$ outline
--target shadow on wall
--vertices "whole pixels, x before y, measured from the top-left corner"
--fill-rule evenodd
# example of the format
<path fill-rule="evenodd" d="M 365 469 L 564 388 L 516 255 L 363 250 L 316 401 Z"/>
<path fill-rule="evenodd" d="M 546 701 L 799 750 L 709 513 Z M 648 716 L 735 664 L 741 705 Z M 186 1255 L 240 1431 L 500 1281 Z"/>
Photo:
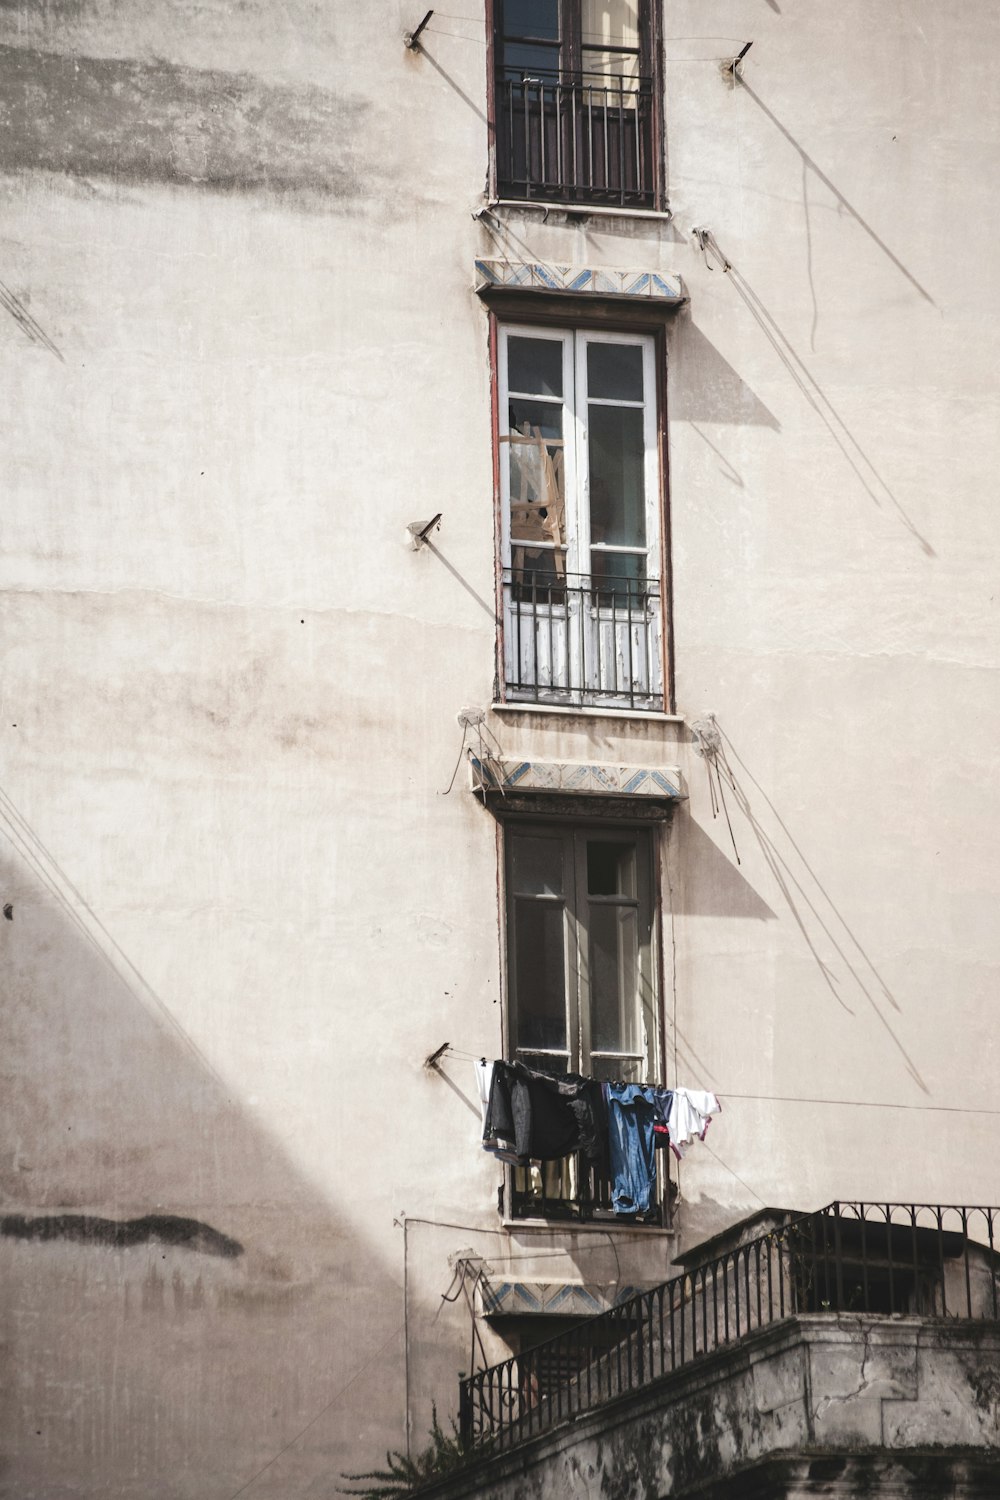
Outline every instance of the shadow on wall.
<path fill-rule="evenodd" d="M 820 879 L 775 806 L 740 755 L 729 736 L 713 721 L 696 731 L 708 776 L 716 779 L 712 793 L 728 816 L 731 807 L 734 842 L 738 844 L 748 828 L 833 999 L 851 1017 L 859 1005 L 868 1008 L 879 1022 L 907 1075 L 926 1096 L 930 1091 L 889 1017 L 902 1011 L 900 1005 Z"/>
<path fill-rule="evenodd" d="M 153 1491 L 164 1500 L 249 1493 L 253 1500 L 306 1493 L 400 1436 L 402 1310 L 396 1273 L 296 1169 L 282 1148 L 248 1115 L 116 944 L 5 794 L 0 790 L 0 897 L 10 908 L 0 927 L 4 999 L 0 1032 L 6 1131 L 0 1155 L 0 1279 L 18 1311 L 5 1336 L 14 1379 L 4 1381 L 0 1402 L 5 1494 L 71 1494 L 79 1500 L 139 1500 Z"/>
<path fill-rule="evenodd" d="M 669 340 L 670 379 L 668 410 L 671 421 L 761 426 L 780 431 L 779 421 L 703 333 L 682 312 Z"/>
<path fill-rule="evenodd" d="M 697 916 L 724 916 L 762 921 L 776 919 L 776 914 L 752 887 L 732 860 L 715 843 L 693 818 L 682 814 L 676 830 L 684 853 L 678 862 L 683 875 L 671 889 L 671 907 L 674 913 Z"/>

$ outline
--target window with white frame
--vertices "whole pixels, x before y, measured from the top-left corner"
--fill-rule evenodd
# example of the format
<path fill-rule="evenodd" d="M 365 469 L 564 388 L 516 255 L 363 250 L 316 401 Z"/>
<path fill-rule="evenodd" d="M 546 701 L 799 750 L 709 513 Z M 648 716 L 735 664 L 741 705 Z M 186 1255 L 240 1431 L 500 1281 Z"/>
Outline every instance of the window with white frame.
<path fill-rule="evenodd" d="M 504 612 L 503 650 L 505 695 L 513 700 L 652 709 L 663 707 L 660 492 L 655 345 L 652 335 L 510 325 L 500 329 L 499 362 Z"/>

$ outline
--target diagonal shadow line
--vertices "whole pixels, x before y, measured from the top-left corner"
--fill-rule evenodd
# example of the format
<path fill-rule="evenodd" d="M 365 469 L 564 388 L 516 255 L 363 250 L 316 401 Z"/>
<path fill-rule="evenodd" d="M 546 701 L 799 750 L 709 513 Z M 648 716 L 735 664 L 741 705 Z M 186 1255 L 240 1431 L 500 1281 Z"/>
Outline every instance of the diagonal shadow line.
<path fill-rule="evenodd" d="M 881 509 L 883 502 L 864 470 L 863 465 L 896 512 L 898 517 L 927 556 L 937 556 L 935 549 L 919 531 L 807 366 L 772 315 L 742 274 L 727 259 L 726 271 L 732 283 L 807 402 L 818 415 L 870 499 Z"/>
<path fill-rule="evenodd" d="M 61 362 L 65 363 L 64 356 L 58 347 L 14 293 L 4 282 L 0 281 L 0 304 L 10 315 L 26 335 L 30 341 L 43 347 L 56 356 Z"/>
<path fill-rule="evenodd" d="M 427 537 L 425 544 L 430 551 L 470 596 L 489 616 L 499 628 L 501 621 L 497 613 L 495 607 L 491 606 L 467 581 L 458 571 L 443 552 Z"/>
<path fill-rule="evenodd" d="M 69 917 L 72 923 L 121 983 L 147 1006 L 158 1013 L 187 1050 L 192 1054 L 229 1097 L 228 1085 L 177 1018 L 155 992 L 119 945 L 2 788 L 0 788 L 0 834 L 25 861 Z"/>
<path fill-rule="evenodd" d="M 843 943 L 834 936 L 829 923 L 822 917 L 788 862 L 756 818 L 746 794 L 736 780 L 724 751 L 723 756 L 733 792 L 761 847 L 765 860 L 776 876 L 797 924 L 819 965 L 825 982 L 845 1009 L 854 1014 L 837 993 L 830 971 L 817 952 L 781 873 L 775 867 L 775 863 L 795 887 L 847 968 L 876 1018 L 885 1030 L 902 1058 L 908 1073 L 922 1091 L 929 1095 L 930 1091 L 915 1064 L 880 1007 L 871 989 L 845 951 Z M 872 962 L 807 861 L 769 798 L 749 771 L 720 725 L 719 731 L 736 760 L 758 791 L 839 925 L 875 980 L 884 999 L 898 1014 L 901 1008 Z"/>
<path fill-rule="evenodd" d="M 915 289 L 931 306 L 937 306 L 932 296 L 872 228 L 853 205 L 801 146 L 787 128 L 755 92 L 740 74 L 736 74 L 739 85 L 790 144 L 800 157 L 804 166 L 814 174 Z"/>
<path fill-rule="evenodd" d="M 439 1062 L 429 1066 L 429 1071 L 431 1071 L 443 1081 L 477 1119 L 481 1119 L 481 1112 L 479 1106 L 471 1100 L 469 1096 L 445 1073 Z"/>
<path fill-rule="evenodd" d="M 808 169 L 804 160 L 802 166 L 802 187 L 803 211 L 806 240 L 806 268 L 812 306 L 812 321 L 810 331 L 810 351 L 815 354 L 816 350 L 815 340 L 819 321 L 819 308 L 814 275 L 813 258 L 812 228 L 808 190 Z"/>
<path fill-rule="evenodd" d="M 679 1055 L 684 1052 L 683 1064 L 698 1080 L 700 1085 L 711 1087 L 714 1092 L 718 1088 L 717 1080 L 709 1064 L 699 1055 L 683 1032 L 675 1025 L 673 1029 L 675 1047 Z M 678 1080 L 674 1079 L 671 1084 L 676 1084 Z"/>
<path fill-rule="evenodd" d="M 421 46 L 418 49 L 420 56 L 424 57 L 430 65 L 448 85 L 488 128 L 489 122 L 486 115 L 456 81 L 425 47 Z"/>
<path fill-rule="evenodd" d="M 711 441 L 695 421 L 690 420 L 688 424 L 705 443 L 717 457 L 723 466 L 722 472 L 724 477 L 741 489 L 745 489 L 745 484 L 739 472 L 731 462 L 726 457 L 718 446 Z"/>

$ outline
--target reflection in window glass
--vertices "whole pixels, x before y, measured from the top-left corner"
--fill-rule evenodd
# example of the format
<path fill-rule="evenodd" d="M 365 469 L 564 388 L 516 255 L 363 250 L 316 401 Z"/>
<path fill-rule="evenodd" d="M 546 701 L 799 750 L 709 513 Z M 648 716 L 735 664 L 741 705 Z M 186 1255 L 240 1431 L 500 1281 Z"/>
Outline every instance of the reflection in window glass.
<path fill-rule="evenodd" d="M 623 345 L 592 341 L 587 345 L 588 373 L 588 394 L 590 399 L 607 399 L 643 402 L 643 351 L 639 345 Z"/>
<path fill-rule="evenodd" d="M 585 47 L 614 47 L 639 48 L 639 27 L 638 0 L 581 0 L 581 18 L 582 42 Z"/>
<path fill-rule="evenodd" d="M 517 1006 L 517 1049 L 547 1049 L 566 1050 L 568 1043 L 566 1018 L 563 909 L 561 903 L 535 901 L 521 898 L 515 901 L 515 979 Z"/>
<path fill-rule="evenodd" d="M 515 891 L 520 894 L 538 894 L 558 896 L 563 895 L 563 844 L 561 839 L 541 837 L 515 835 L 512 839 L 513 877 Z"/>
<path fill-rule="evenodd" d="M 583 63 L 585 72 L 610 84 L 619 81 L 634 83 L 639 79 L 639 29 L 637 0 L 581 0 Z"/>
<path fill-rule="evenodd" d="M 558 0 L 503 0 L 503 29 L 506 36 L 558 39 L 559 33 Z"/>
<path fill-rule="evenodd" d="M 589 414 L 590 515 L 591 542 L 630 547 L 645 547 L 645 520 L 643 412 L 640 408 L 590 405 Z"/>
<path fill-rule="evenodd" d="M 643 606 L 648 596 L 649 584 L 646 575 L 646 555 L 614 552 L 604 553 L 594 550 L 591 554 L 591 578 L 597 606 L 602 609 L 609 607 L 613 598 L 618 609 L 637 608 Z"/>
<path fill-rule="evenodd" d="M 563 394 L 563 344 L 558 340 L 512 336 L 507 339 L 508 389 L 512 392 L 521 392 L 531 395 L 561 398 Z"/>
<path fill-rule="evenodd" d="M 589 958 L 591 1049 L 603 1052 L 639 1052 L 641 1045 L 639 1034 L 637 914 L 633 906 L 591 905 L 589 913 Z"/>

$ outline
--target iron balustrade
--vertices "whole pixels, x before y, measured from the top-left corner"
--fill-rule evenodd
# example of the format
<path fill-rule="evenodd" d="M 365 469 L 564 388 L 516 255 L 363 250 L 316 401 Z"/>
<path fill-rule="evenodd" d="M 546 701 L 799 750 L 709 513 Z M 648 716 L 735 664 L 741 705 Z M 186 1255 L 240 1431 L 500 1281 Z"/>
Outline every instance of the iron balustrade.
<path fill-rule="evenodd" d="M 655 203 L 655 170 L 653 132 L 653 80 L 649 77 L 613 79 L 592 72 L 507 76 L 502 69 L 496 79 L 498 189 L 501 197 L 653 208 Z"/>
<path fill-rule="evenodd" d="M 515 1167 L 510 1171 L 510 1218 L 539 1218 L 585 1222 L 600 1221 L 621 1224 L 624 1216 L 615 1213 L 612 1198 L 613 1184 L 610 1176 L 590 1163 L 578 1152 L 571 1157 L 538 1164 L 534 1167 Z M 662 1227 L 668 1218 L 671 1187 L 669 1152 L 657 1151 L 657 1177 L 654 1201 L 647 1213 L 628 1219 L 628 1223 Z M 567 1174 L 565 1165 L 572 1161 L 572 1170 Z"/>
<path fill-rule="evenodd" d="M 1000 1320 L 1000 1258 L 995 1241 L 1000 1222 L 999 1208 L 835 1202 L 816 1212 L 793 1219 L 620 1304 L 546 1342 L 460 1381 L 460 1429 L 465 1442 L 500 1451 L 676 1370 L 763 1327 L 800 1314 L 891 1314 L 954 1320 Z M 564 1381 L 553 1383 L 552 1371 L 572 1371 Z"/>
<path fill-rule="evenodd" d="M 523 701 L 660 710 L 663 705 L 660 587 L 657 580 L 610 574 L 599 576 L 536 571 L 524 565 L 504 571 L 504 647 L 506 692 L 509 698 Z"/>

